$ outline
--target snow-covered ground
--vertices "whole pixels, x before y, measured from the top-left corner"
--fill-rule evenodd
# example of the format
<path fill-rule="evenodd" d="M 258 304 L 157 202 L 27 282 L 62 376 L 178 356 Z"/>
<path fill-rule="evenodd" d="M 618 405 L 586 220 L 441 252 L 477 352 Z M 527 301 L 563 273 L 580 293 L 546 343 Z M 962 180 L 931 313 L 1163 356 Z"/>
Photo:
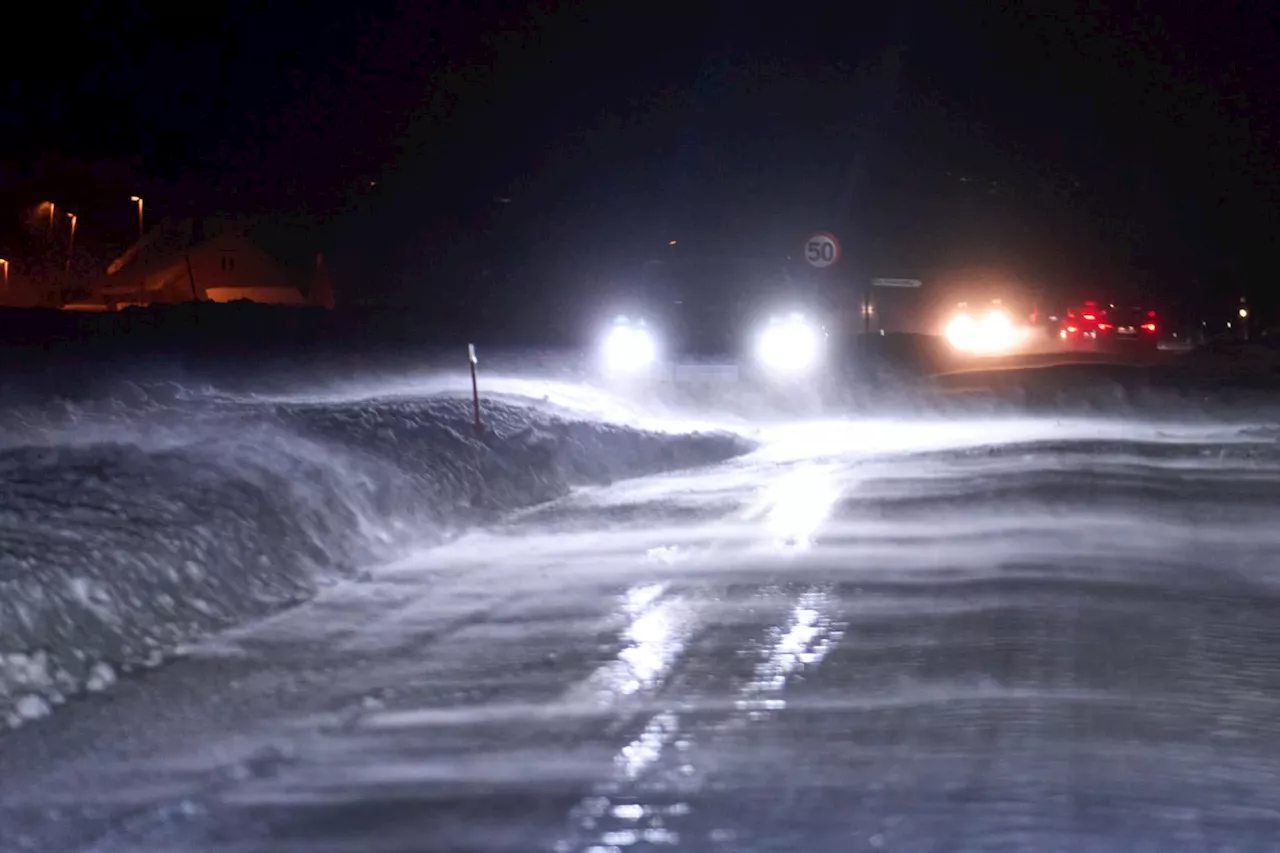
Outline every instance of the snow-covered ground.
<path fill-rule="evenodd" d="M 93 531 L 149 531 L 99 545 L 104 556 L 138 552 L 156 564 L 116 559 L 107 578 L 142 577 L 169 552 L 203 543 L 175 508 L 204 500 L 225 519 L 205 551 L 310 560 L 304 576 L 347 576 L 303 603 L 188 644 L 179 658 L 0 738 L 0 849 L 315 853 L 413 851 L 1082 851 L 1264 851 L 1280 836 L 1280 525 L 1280 452 L 1275 425 L 1211 408 L 1111 418 L 1004 414 L 941 418 L 833 417 L 752 427 L 754 449 L 719 433 L 688 439 L 665 411 L 666 429 L 643 433 L 617 424 L 642 413 L 584 390 L 511 387 L 492 410 L 502 438 L 492 447 L 468 439 L 466 402 L 446 387 L 425 403 L 417 386 L 263 399 L 218 398 L 196 431 L 155 416 L 125 489 L 92 440 L 53 454 L 44 468 L 0 492 L 1 506 L 58 505 Z M 81 550 L 43 533 L 35 509 L 4 527 L 30 537 L 24 571 L 62 573 L 57 554 Z M 172 467 L 193 472 L 178 487 L 156 472 L 174 434 L 188 436 Z M 194 449 L 230 423 L 253 425 L 207 448 L 218 489 Z M 363 541 L 396 545 L 350 555 L 337 545 L 337 530 Z M 556 436 L 554 464 L 532 462 L 547 433 Z M 258 570 L 227 569 L 230 586 L 253 582 Z M 396 517 L 423 536 L 382 536 Z M 40 460 L 33 439 L 14 451 L 28 467 Z M 128 510 L 106 521 L 104 493 Z M 507 485 L 474 501 L 478 481 Z M 41 425 L 47 444 L 71 441 Z M 532 393 L 542 410 L 516 404 Z"/>
<path fill-rule="evenodd" d="M 718 461 L 749 450 L 750 442 L 728 432 L 654 432 L 510 402 L 485 401 L 486 436 L 475 437 L 469 405 L 455 396 L 418 394 L 389 397 L 279 402 L 187 399 L 186 403 L 36 414 L 7 433 L 0 459 L 0 719 L 11 727 L 45 715 L 73 694 L 110 687 L 121 669 L 156 666 L 180 644 L 306 600 L 322 585 L 352 576 L 406 547 L 438 542 L 510 510 L 563 496 L 571 487 Z"/>

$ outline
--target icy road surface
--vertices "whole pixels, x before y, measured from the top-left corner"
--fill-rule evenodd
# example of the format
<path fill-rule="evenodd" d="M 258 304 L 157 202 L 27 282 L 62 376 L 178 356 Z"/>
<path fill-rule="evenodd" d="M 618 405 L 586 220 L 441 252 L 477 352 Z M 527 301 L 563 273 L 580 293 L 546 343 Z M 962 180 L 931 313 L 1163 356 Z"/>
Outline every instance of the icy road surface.
<path fill-rule="evenodd" d="M 314 602 L 194 649 L 189 656 L 0 738 L 0 845 L 4 850 L 328 853 L 459 851 L 622 853 L 633 851 L 1264 851 L 1280 845 L 1280 531 L 1277 433 L 1227 425 L 1161 426 L 1118 421 L 991 420 L 932 425 L 866 422 L 802 424 L 768 431 L 758 452 L 711 468 L 586 489 L 374 572 L 372 580 L 329 588 Z"/>

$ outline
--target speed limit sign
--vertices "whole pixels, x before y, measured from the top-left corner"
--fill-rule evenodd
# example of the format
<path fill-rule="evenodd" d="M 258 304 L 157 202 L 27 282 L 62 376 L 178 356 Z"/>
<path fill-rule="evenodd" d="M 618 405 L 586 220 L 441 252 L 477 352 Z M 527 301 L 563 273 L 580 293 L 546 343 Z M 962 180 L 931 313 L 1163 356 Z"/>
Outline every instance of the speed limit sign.
<path fill-rule="evenodd" d="M 834 265 L 840 259 L 840 246 L 835 236 L 825 231 L 813 233 L 805 240 L 805 259 L 812 267 L 823 268 Z"/>

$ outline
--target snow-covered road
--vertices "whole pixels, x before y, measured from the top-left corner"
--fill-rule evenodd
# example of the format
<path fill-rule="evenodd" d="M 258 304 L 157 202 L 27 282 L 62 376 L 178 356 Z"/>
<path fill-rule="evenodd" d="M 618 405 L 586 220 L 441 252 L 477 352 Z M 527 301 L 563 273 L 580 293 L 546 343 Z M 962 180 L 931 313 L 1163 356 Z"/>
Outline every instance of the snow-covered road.
<path fill-rule="evenodd" d="M 1280 827 L 1280 457 L 1274 432 L 1215 425 L 1007 418 L 933 423 L 831 421 L 770 428 L 754 453 L 710 467 L 586 488 L 326 590 L 313 602 L 194 647 L 185 657 L 0 738 L 0 850 L 267 853 L 751 851 L 1274 851 Z"/>

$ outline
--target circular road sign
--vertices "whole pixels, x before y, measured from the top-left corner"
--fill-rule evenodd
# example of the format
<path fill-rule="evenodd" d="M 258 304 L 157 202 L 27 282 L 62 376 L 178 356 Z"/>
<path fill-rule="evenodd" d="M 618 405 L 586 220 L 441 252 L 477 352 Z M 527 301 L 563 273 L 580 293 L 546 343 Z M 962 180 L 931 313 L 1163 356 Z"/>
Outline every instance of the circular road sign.
<path fill-rule="evenodd" d="M 813 267 L 824 268 L 834 265 L 840 258 L 840 246 L 835 236 L 828 232 L 821 231 L 813 234 L 806 239 L 804 249 L 806 261 Z"/>

